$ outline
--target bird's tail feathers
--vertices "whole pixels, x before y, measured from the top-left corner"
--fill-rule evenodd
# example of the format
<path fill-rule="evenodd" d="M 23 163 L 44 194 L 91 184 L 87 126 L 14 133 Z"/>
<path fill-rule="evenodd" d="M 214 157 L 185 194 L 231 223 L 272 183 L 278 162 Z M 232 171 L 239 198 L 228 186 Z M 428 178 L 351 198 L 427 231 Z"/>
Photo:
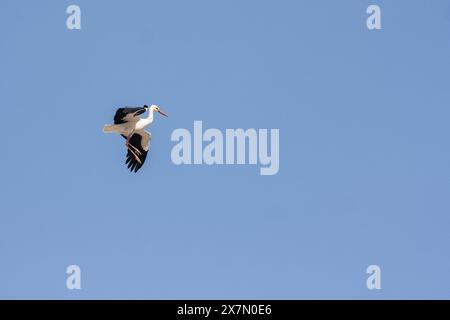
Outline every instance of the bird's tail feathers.
<path fill-rule="evenodd" d="M 107 125 L 104 125 L 103 130 L 103 132 L 107 133 L 111 132 L 115 132 L 117 129 L 117 125 L 111 124 Z"/>

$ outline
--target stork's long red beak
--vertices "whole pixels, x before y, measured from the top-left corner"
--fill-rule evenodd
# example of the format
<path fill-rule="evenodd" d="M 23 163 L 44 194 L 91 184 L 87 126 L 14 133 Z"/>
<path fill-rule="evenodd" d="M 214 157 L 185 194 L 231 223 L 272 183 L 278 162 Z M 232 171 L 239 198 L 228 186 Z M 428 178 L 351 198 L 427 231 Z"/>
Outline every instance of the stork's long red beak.
<path fill-rule="evenodd" d="M 159 113 L 164 116 L 167 117 L 168 117 L 168 115 L 162 111 L 160 110 L 158 110 L 158 114 Z"/>

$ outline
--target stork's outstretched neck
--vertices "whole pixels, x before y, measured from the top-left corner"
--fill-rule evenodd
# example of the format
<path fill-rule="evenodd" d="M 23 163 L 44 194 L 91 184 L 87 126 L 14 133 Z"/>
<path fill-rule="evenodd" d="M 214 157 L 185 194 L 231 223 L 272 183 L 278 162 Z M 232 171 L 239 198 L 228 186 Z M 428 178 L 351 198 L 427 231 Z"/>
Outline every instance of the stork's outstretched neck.
<path fill-rule="evenodd" d="M 150 124 L 153 120 L 154 110 L 154 108 L 152 108 L 153 106 L 149 108 L 148 112 L 147 117 L 146 119 L 150 120 Z"/>

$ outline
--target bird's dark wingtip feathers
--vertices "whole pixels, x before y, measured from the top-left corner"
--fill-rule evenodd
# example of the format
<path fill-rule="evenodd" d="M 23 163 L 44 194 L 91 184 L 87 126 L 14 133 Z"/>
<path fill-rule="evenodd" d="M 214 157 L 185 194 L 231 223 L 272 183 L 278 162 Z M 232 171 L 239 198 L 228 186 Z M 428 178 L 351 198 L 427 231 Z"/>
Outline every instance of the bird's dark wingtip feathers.
<path fill-rule="evenodd" d="M 142 137 L 138 134 L 134 134 L 131 138 L 130 140 L 130 144 L 139 150 L 140 153 L 139 157 L 139 161 L 136 159 L 134 154 L 128 150 L 125 163 L 126 164 L 128 169 L 132 172 L 137 173 L 143 165 L 146 159 L 148 150 L 144 150 L 142 146 L 141 145 L 141 141 Z M 124 138 L 126 138 L 125 135 Z"/>
<path fill-rule="evenodd" d="M 125 163 L 130 171 L 131 172 L 137 173 L 143 166 L 143 164 L 141 164 L 132 157 L 134 156 L 129 155 L 126 160 Z"/>

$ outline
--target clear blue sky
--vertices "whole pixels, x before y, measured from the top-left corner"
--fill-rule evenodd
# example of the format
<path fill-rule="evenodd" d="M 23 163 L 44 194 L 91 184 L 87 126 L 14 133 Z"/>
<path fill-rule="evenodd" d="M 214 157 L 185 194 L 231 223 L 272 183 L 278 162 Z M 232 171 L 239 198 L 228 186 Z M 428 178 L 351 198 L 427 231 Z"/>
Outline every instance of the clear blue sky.
<path fill-rule="evenodd" d="M 442 0 L 390 1 L 341 0 L 315 1 L 4 1 L 0 1 L 0 90 L 2 150 L 0 160 L 0 298 L 102 298 L 175 299 L 256 298 L 275 299 L 330 298 L 450 298 L 450 146 L 450 2 Z M 175 128 L 192 128 L 194 120 L 202 120 L 205 128 L 280 128 L 280 172 L 274 176 L 260 176 L 256 166 L 175 166 L 170 159 L 170 135 Z M 111 122 L 117 106 L 158 104 L 171 115 L 167 119 L 158 116 L 151 127 L 153 140 L 147 163 L 138 174 L 130 174 L 124 166 L 125 152 L 122 137 L 102 134 L 102 125 Z M 366 6 L 376 3 L 382 10 L 382 31 L 367 31 Z M 82 9 L 82 30 L 66 30 L 66 6 L 76 3 Z M 75 263 L 82 269 L 82 290 L 67 291 L 65 269 Z M 366 289 L 366 268 L 373 263 L 382 268 L 382 291 Z"/>

